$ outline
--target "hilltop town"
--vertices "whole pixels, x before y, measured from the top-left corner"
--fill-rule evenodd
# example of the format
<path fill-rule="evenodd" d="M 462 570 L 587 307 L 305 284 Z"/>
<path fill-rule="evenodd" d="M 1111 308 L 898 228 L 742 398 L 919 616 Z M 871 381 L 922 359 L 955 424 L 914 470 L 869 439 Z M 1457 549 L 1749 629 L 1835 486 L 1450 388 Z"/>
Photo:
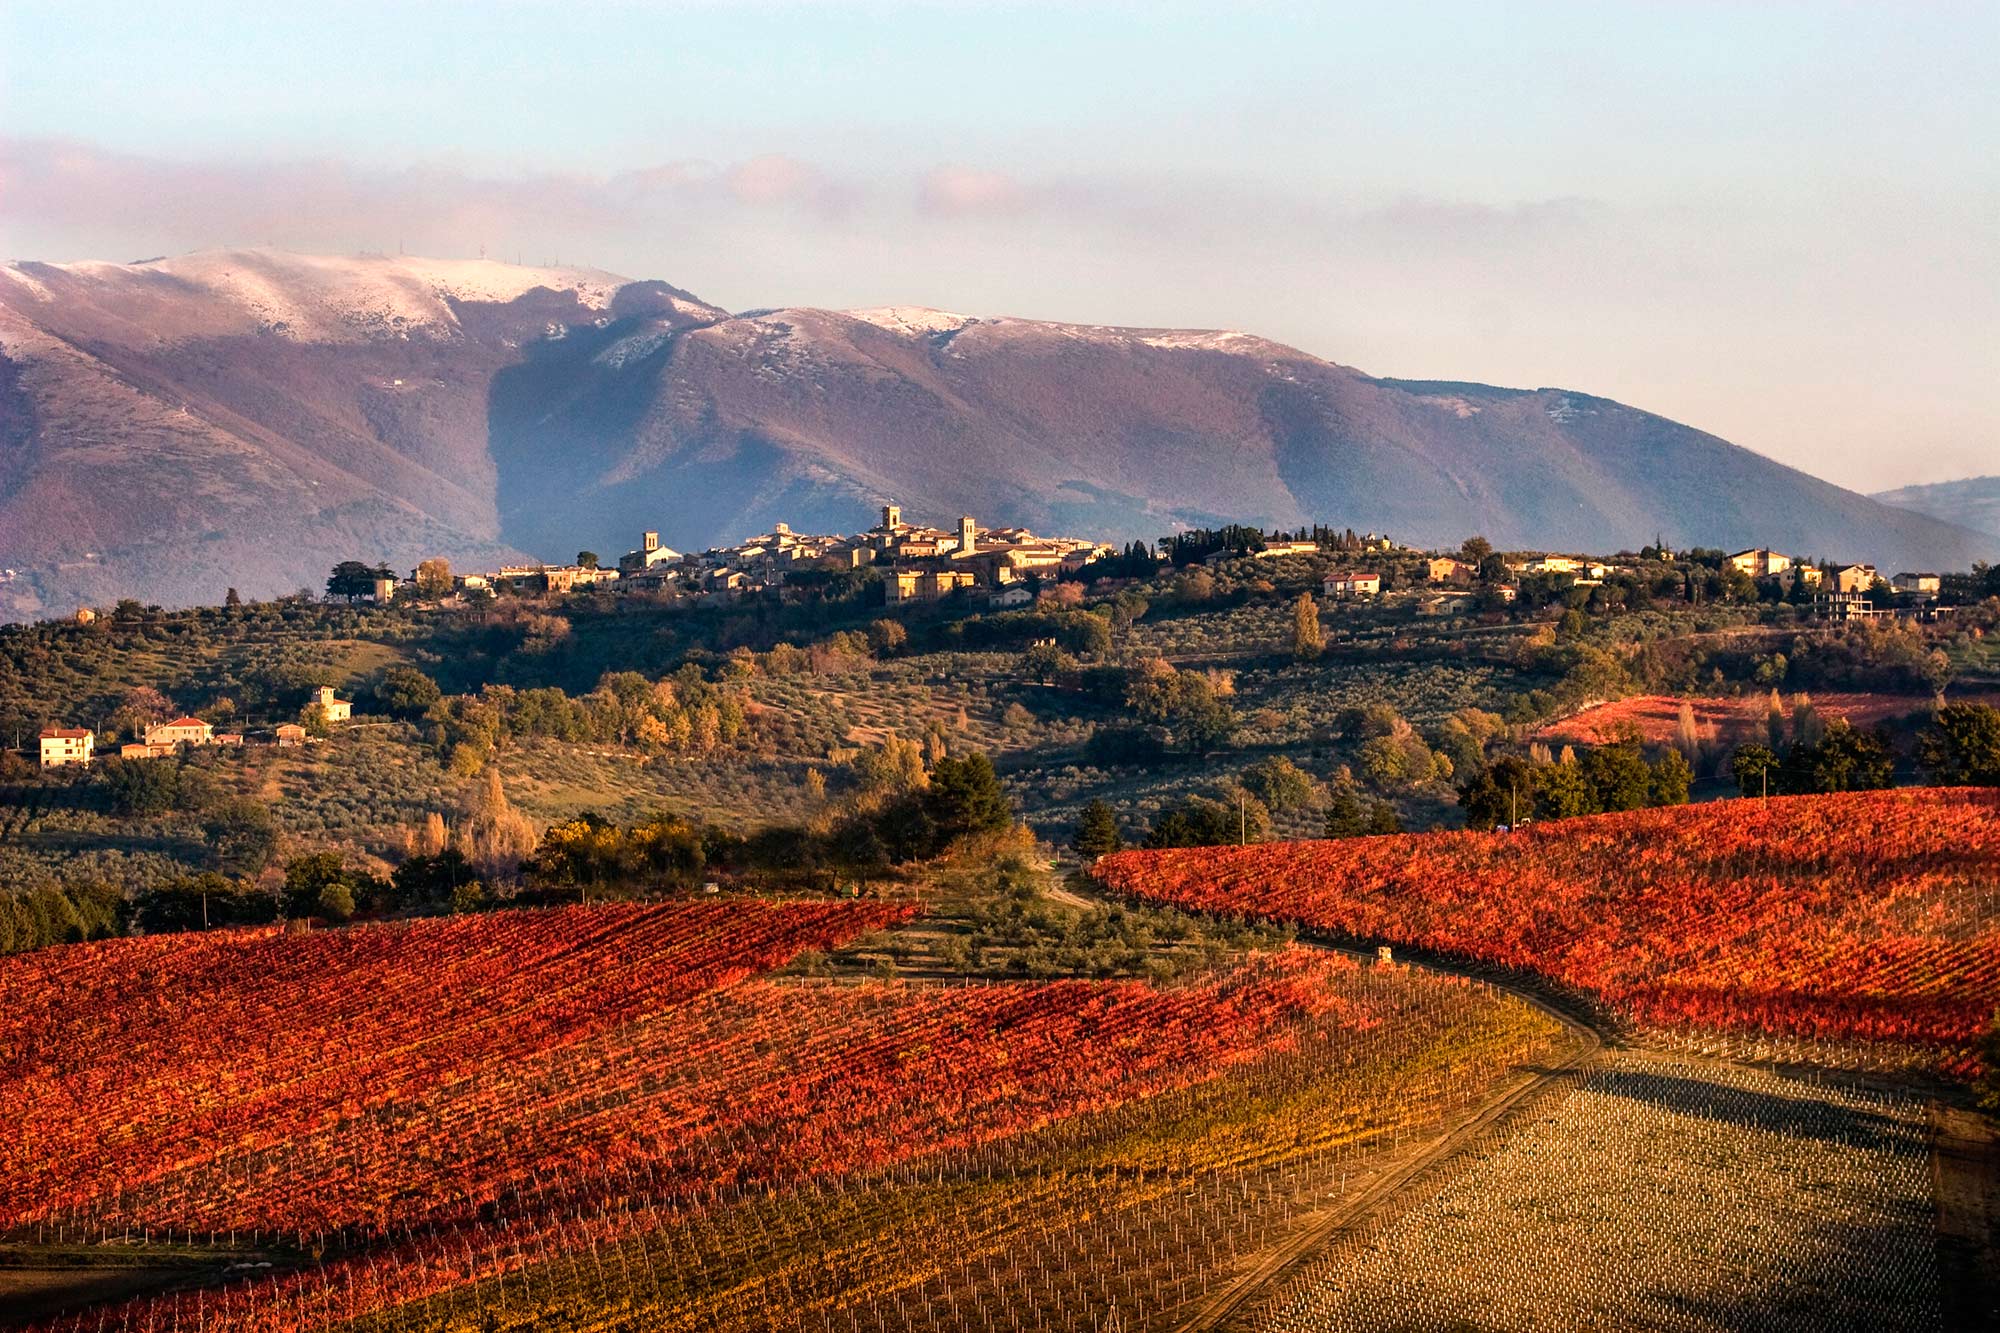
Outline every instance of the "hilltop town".
<path fill-rule="evenodd" d="M 900 506 L 886 503 L 876 526 L 860 534 L 805 534 L 779 522 L 772 531 L 731 546 L 684 554 L 662 543 L 659 531 L 645 531 L 638 546 L 609 566 L 587 551 L 570 565 L 509 565 L 493 571 L 453 576 L 459 591 L 562 594 L 581 587 L 610 586 L 696 598 L 730 598 L 750 593 L 779 591 L 799 575 L 870 569 L 880 571 L 887 602 L 933 601 L 959 591 L 977 589 L 989 604 L 1011 606 L 1033 600 L 1023 586 L 1029 579 L 1074 574 L 1113 549 L 1090 539 L 1039 536 L 1020 527 L 986 528 L 966 514 L 949 530 L 905 522 Z"/>
<path fill-rule="evenodd" d="M 1498 552 L 1478 537 L 1451 551 L 1417 550 L 1380 534 L 1320 528 L 1278 533 L 1237 526 L 1177 533 L 1148 548 L 983 526 L 967 514 L 949 529 L 911 521 L 891 502 L 871 529 L 856 534 L 806 534 L 785 526 L 730 546 L 683 554 L 651 530 L 613 562 L 584 550 L 572 564 L 509 565 L 483 572 L 455 572 L 443 560 L 425 560 L 405 575 L 374 562 L 344 561 L 327 581 L 323 601 L 332 606 L 393 609 L 451 624 L 453 611 L 539 616 L 540 634 L 566 634 L 586 616 L 661 616 L 696 649 L 720 626 L 792 608 L 807 617 L 782 635 L 803 643 L 846 622 L 862 626 L 877 649 L 933 627 L 1015 615 L 1034 628 L 1020 643 L 1057 654 L 1103 655 L 1105 615 L 1113 628 L 1149 602 L 1192 608 L 1222 596 L 1255 604 L 1270 595 L 1304 599 L 1288 609 L 1296 643 L 1381 633 L 1400 624 L 1429 624 L 1446 637 L 1462 626 L 1530 626 L 1572 613 L 1578 626 L 1613 625 L 1630 612 L 1729 608 L 1776 626 L 1830 629 L 1885 621 L 1932 627 L 1984 595 L 1977 575 L 1904 571 L 1885 579 L 1872 565 L 1800 558 L 1767 548 L 1673 551 L 1658 541 L 1624 553 Z M 13 720 L 40 729 L 35 757 L 43 769 L 87 767 L 108 752 L 127 762 L 244 746 L 296 749 L 320 743 L 354 715 L 357 690 L 366 709 L 377 683 L 330 670 L 323 680 L 275 693 L 255 711 L 221 698 L 224 715 L 204 718 L 199 698 L 176 710 L 164 693 L 141 705 L 116 707 L 120 722 L 78 713 L 75 702 L 31 705 Z M 157 613 L 124 602 L 115 608 L 79 612 L 76 623 L 97 628 L 140 625 Z M 1015 632 L 995 618 L 977 637 L 1012 643 Z M 652 661 L 607 656 L 601 670 L 648 669 Z M 724 632 L 716 646 L 770 635 L 766 630 Z M 452 672 L 425 667 L 449 685 Z"/>

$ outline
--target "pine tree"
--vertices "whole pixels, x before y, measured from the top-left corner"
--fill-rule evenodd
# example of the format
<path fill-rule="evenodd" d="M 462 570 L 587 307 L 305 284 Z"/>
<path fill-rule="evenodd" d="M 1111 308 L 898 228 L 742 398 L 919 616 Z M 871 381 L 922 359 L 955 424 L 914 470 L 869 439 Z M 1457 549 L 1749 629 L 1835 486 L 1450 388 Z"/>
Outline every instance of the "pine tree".
<path fill-rule="evenodd" d="M 936 825 L 942 842 L 967 834 L 1005 829 L 1012 821 L 1012 807 L 986 753 L 974 752 L 962 758 L 942 758 L 933 766 L 929 788 L 924 797 L 924 809 Z"/>
<path fill-rule="evenodd" d="M 1101 799 L 1093 799 L 1083 809 L 1070 846 L 1086 861 L 1120 850 L 1124 844 L 1115 815 L 1111 807 Z"/>

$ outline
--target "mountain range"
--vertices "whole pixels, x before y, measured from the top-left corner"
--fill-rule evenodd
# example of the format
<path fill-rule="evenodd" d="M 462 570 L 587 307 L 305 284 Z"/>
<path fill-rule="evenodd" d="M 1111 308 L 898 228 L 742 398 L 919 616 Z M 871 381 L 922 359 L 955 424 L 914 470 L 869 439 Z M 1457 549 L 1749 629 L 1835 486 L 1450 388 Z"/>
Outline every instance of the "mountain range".
<path fill-rule="evenodd" d="M 2000 539 L 2000 474 L 1906 487 L 1875 494 L 1872 498 L 1889 505 L 1926 514 Z"/>
<path fill-rule="evenodd" d="M 1247 333 L 1088 326 L 907 308 L 726 311 L 661 281 L 632 281 L 595 270 L 389 256 L 328 257 L 249 249 L 136 262 L 0 265 L 0 567 L 0 615 L 18 620 L 128 596 L 169 604 L 214 602 L 229 585 L 252 597 L 318 585 L 341 558 L 383 559 L 402 569 L 438 553 L 462 566 L 624 551 L 649 527 L 683 550 L 741 538 L 785 520 L 801 530 L 855 530 L 887 499 L 919 521 L 957 517 L 1121 541 L 1224 520 L 1290 527 L 1318 521 L 1438 544 L 1481 532 L 1500 546 L 1611 552 L 1653 539 L 1870 560 L 1889 568 L 1959 568 L 2000 553 L 1995 535 L 1842 489 L 1690 427 L 1581 391 L 1378 378 Z"/>

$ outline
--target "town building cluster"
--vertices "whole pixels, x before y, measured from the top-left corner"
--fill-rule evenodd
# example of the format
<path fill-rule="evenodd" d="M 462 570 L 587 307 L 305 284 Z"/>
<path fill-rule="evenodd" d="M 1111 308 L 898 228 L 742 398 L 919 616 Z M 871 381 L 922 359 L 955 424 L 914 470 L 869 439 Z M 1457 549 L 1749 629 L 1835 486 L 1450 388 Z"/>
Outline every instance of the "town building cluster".
<path fill-rule="evenodd" d="M 1728 556 L 1727 565 L 1763 584 L 1775 586 L 1782 595 L 1791 596 L 1799 583 L 1810 592 L 1815 615 L 1830 621 L 1899 617 L 1933 621 L 1950 610 L 1939 605 L 1943 579 L 1935 572 L 1900 572 L 1886 580 L 1872 564 L 1858 563 L 1824 567 L 1765 548 L 1754 548 Z"/>
<path fill-rule="evenodd" d="M 638 545 L 607 567 L 585 552 L 574 565 L 523 564 L 454 577 L 459 594 L 559 595 L 600 584 L 623 590 L 664 590 L 701 601 L 784 593 L 799 575 L 871 568 L 879 572 L 887 603 L 929 602 L 964 593 L 995 609 L 1032 603 L 1031 580 L 1073 573 L 1116 550 L 1096 540 L 1039 536 L 1022 527 L 982 527 L 967 514 L 950 530 L 906 522 L 899 505 L 883 504 L 878 524 L 859 534 L 796 533 L 785 523 L 739 544 L 686 554 L 664 544 L 658 531 L 645 531 Z M 1904 572 L 1884 581 L 1872 564 L 1820 565 L 1762 546 L 1727 555 L 1722 565 L 1791 600 L 1802 583 L 1816 617 L 1831 622 L 1898 615 L 1931 621 L 1949 610 L 1940 606 L 1941 576 L 1932 572 Z M 1481 566 L 1450 553 L 1427 557 L 1427 587 L 1416 594 L 1415 609 L 1423 616 L 1464 616 L 1493 601 L 1515 602 L 1522 578 L 1560 576 L 1583 588 L 1640 572 L 1638 566 L 1565 553 L 1528 553 L 1505 560 L 1507 579 L 1481 578 Z M 1227 545 L 1202 556 L 1205 564 L 1325 555 L 1329 548 L 1301 531 L 1296 537 L 1280 534 L 1252 550 Z M 1348 602 L 1381 598 L 1385 582 L 1379 569 L 1341 569 L 1323 577 L 1322 590 L 1329 601 Z M 1391 557 L 1423 554 L 1372 532 L 1357 538 L 1350 530 L 1335 553 Z M 387 601 L 396 592 L 396 580 L 378 580 L 374 600 Z M 1671 561 L 1673 552 L 1654 546 L 1644 555 Z"/>
<path fill-rule="evenodd" d="M 1935 572 L 1903 572 L 1885 580 L 1873 565 L 1862 563 L 1823 566 L 1759 546 L 1726 556 L 1722 564 L 1788 599 L 1802 583 L 1816 617 L 1831 622 L 1895 616 L 1930 621 L 1950 611 L 1939 604 L 1943 578 Z M 1477 589 L 1480 567 L 1455 555 L 1436 555 L 1426 561 L 1427 588 L 1416 596 L 1416 610 L 1424 616 L 1466 615 L 1477 609 L 1482 593 L 1510 603 L 1519 596 L 1519 583 L 1502 580 Z M 1635 565 L 1610 563 L 1578 555 L 1551 553 L 1523 555 L 1503 561 L 1513 577 L 1566 575 L 1575 587 L 1597 587 L 1613 576 L 1637 573 Z M 1366 568 L 1338 570 L 1323 577 L 1322 592 L 1331 602 L 1378 598 L 1384 589 L 1380 572 Z"/>
<path fill-rule="evenodd" d="M 493 572 L 463 575 L 455 581 L 461 590 L 546 594 L 605 584 L 621 589 L 672 589 L 722 599 L 783 589 L 792 577 L 806 571 L 837 571 L 872 567 L 880 569 L 888 602 L 932 601 L 962 590 L 975 590 L 999 606 L 1026 604 L 1031 598 L 1023 584 L 1032 576 L 1050 577 L 1077 569 L 1114 549 L 1095 540 L 1038 536 L 1024 527 L 981 527 L 972 516 L 961 516 L 953 530 L 905 522 L 899 505 L 883 505 L 879 524 L 860 534 L 806 534 L 780 522 L 769 532 L 734 545 L 685 554 L 663 544 L 657 531 L 646 531 L 637 547 L 621 556 L 615 565 L 509 566 Z"/>

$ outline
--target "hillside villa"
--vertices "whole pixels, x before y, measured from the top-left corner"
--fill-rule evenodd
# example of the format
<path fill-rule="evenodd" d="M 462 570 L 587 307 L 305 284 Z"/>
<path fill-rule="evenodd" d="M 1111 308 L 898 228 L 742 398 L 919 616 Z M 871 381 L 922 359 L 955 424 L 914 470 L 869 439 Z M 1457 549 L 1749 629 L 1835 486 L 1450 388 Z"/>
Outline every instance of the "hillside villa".
<path fill-rule="evenodd" d="M 337 699 L 334 689 L 330 686 L 320 686 L 316 690 L 309 706 L 316 705 L 321 709 L 325 721 L 330 724 L 349 721 L 352 713 L 352 702 Z"/>
<path fill-rule="evenodd" d="M 1428 560 L 1427 575 L 1429 582 L 1437 583 L 1467 581 L 1476 576 L 1477 568 L 1474 564 L 1452 557 L 1436 557 Z"/>
<path fill-rule="evenodd" d="M 1338 600 L 1377 596 L 1381 591 L 1381 574 L 1371 571 L 1349 571 L 1327 575 L 1322 582 L 1324 596 Z"/>
<path fill-rule="evenodd" d="M 1727 556 L 1727 565 L 1753 578 L 1766 578 L 1781 575 L 1792 568 L 1796 562 L 1790 557 L 1767 548 L 1753 548 Z"/>
<path fill-rule="evenodd" d="M 243 742 L 243 735 L 233 732 L 217 732 L 212 724 L 191 716 L 184 716 L 165 723 L 149 724 L 144 731 L 144 744 L 149 747 L 165 747 L 165 753 L 181 745 L 196 746 L 240 746 Z"/>
<path fill-rule="evenodd" d="M 1267 542 L 1263 549 L 1250 553 L 1256 558 L 1280 558 L 1290 556 L 1310 556 L 1320 553 L 1320 547 L 1318 541 L 1293 539 Z"/>
<path fill-rule="evenodd" d="M 46 727 L 39 733 L 39 755 L 41 768 L 51 768 L 72 765 L 89 765 L 93 760 L 95 742 L 94 731 L 82 728 Z"/>
<path fill-rule="evenodd" d="M 202 746 L 214 743 L 214 730 L 213 725 L 192 716 L 182 716 L 169 722 L 149 724 L 144 728 L 144 744 L 175 746 L 182 744 Z"/>
<path fill-rule="evenodd" d="M 1839 593 L 1866 593 L 1872 589 L 1879 576 L 1875 567 L 1869 564 L 1855 564 L 1842 567 L 1834 571 L 1832 591 Z"/>

